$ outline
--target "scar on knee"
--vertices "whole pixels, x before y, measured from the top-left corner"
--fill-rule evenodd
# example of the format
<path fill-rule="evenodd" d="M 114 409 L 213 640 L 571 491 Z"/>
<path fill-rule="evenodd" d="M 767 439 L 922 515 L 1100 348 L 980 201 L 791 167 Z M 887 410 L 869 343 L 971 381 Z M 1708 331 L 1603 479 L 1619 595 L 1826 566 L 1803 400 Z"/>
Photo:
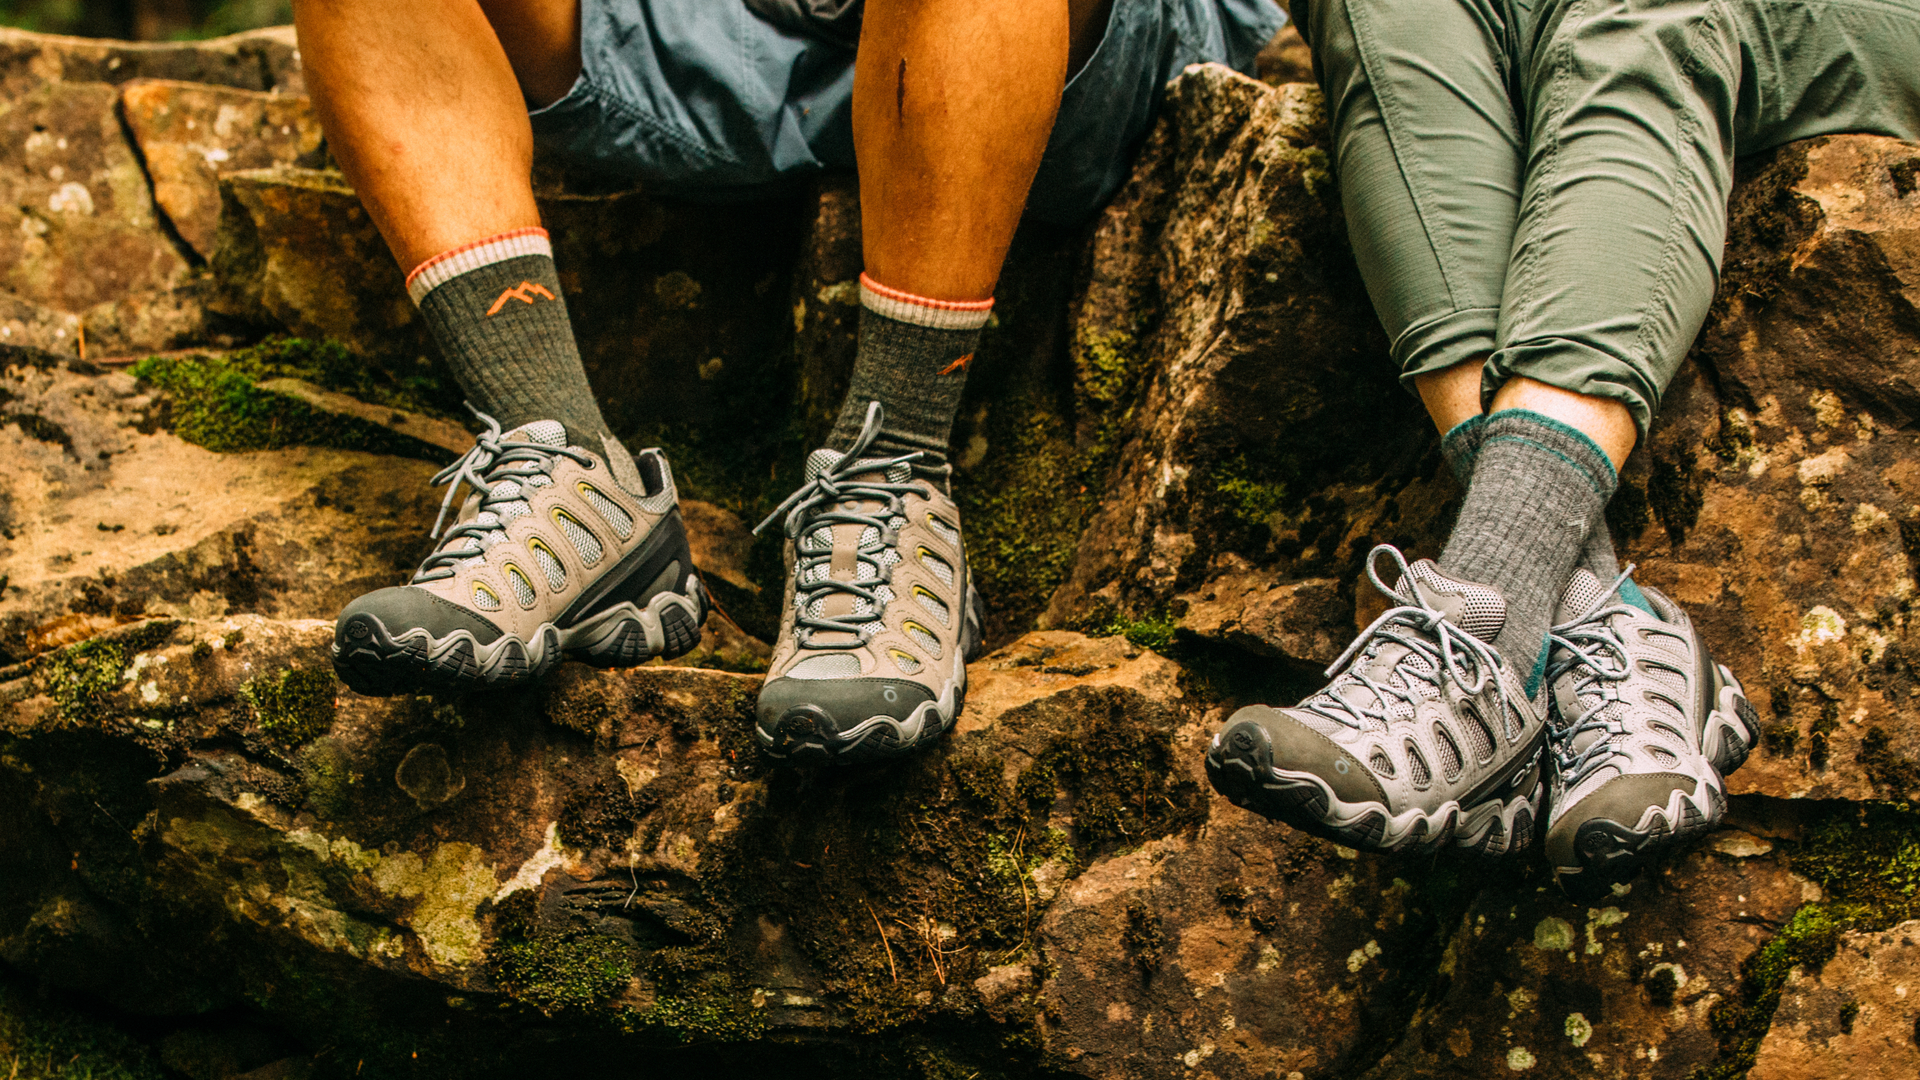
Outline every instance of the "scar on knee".
<path fill-rule="evenodd" d="M 904 122 L 905 83 L 907 68 L 907 60 L 903 57 L 900 61 L 897 75 L 896 108 L 897 120 Z"/>

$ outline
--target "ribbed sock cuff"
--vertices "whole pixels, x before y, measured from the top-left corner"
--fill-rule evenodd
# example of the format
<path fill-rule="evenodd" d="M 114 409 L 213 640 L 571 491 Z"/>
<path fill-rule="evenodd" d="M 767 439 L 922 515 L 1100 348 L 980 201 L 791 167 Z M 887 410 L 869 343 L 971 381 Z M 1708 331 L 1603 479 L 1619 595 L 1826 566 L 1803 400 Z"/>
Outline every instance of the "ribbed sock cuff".
<path fill-rule="evenodd" d="M 1484 453 L 1488 447 L 1498 442 L 1519 441 L 1561 458 L 1578 470 L 1600 495 L 1603 503 L 1612 496 L 1618 485 L 1618 474 L 1606 452 L 1588 436 L 1574 427 L 1540 413 L 1523 409 L 1507 409 L 1488 414 L 1476 453 Z"/>
<path fill-rule="evenodd" d="M 994 301 L 991 297 L 973 301 L 944 301 L 920 296 L 884 286 L 863 272 L 859 278 L 861 302 L 866 309 L 896 321 L 937 330 L 976 331 L 984 327 L 990 319 Z"/>
<path fill-rule="evenodd" d="M 410 298 L 417 307 L 434 289 L 455 277 L 491 264 L 527 255 L 542 255 L 551 258 L 552 252 L 549 234 L 544 228 L 528 227 L 498 234 L 450 249 L 422 262 L 407 274 L 406 287 Z"/>

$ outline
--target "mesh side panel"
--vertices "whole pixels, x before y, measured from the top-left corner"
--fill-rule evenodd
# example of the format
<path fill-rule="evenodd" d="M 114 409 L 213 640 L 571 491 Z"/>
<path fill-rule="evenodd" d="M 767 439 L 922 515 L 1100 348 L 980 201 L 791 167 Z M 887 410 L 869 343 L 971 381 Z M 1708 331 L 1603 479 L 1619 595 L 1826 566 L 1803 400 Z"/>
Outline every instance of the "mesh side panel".
<path fill-rule="evenodd" d="M 916 602 L 938 621 L 943 628 L 949 626 L 951 617 L 949 610 L 945 604 L 928 592 L 922 589 L 916 589 L 914 593 Z"/>
<path fill-rule="evenodd" d="M 823 561 L 806 566 L 800 573 L 799 580 L 802 585 L 813 585 L 828 578 L 830 574 L 830 566 L 827 562 Z"/>
<path fill-rule="evenodd" d="M 519 437 L 514 441 L 528 441 L 556 447 L 564 447 L 568 444 L 564 424 L 553 420 L 541 420 L 526 424 L 519 431 Z"/>
<path fill-rule="evenodd" d="M 490 496 L 497 499 L 504 498 L 511 498 L 521 495 L 522 489 L 516 481 L 511 479 L 507 479 L 497 482 L 489 491 Z"/>
<path fill-rule="evenodd" d="M 1433 727 L 1435 749 L 1439 756 L 1442 774 L 1449 782 L 1459 777 L 1462 767 L 1462 760 L 1459 749 L 1450 732 L 1442 725 L 1436 724 Z"/>
<path fill-rule="evenodd" d="M 1484 719 L 1477 710 L 1469 706 L 1464 710 L 1467 715 L 1465 730 L 1477 760 L 1486 761 L 1493 755 L 1495 745 L 1493 737 Z"/>
<path fill-rule="evenodd" d="M 532 513 L 530 505 L 522 500 L 500 505 L 498 509 L 501 521 L 510 521 L 521 517 L 528 516 Z"/>
<path fill-rule="evenodd" d="M 1396 774 L 1392 761 L 1382 750 L 1375 749 L 1369 761 L 1370 766 L 1377 772 L 1384 776 L 1391 778 Z"/>
<path fill-rule="evenodd" d="M 831 527 L 823 525 L 802 538 L 799 545 L 800 549 L 809 553 L 825 553 L 831 551 L 832 545 L 832 536 Z"/>
<path fill-rule="evenodd" d="M 874 557 L 877 562 L 886 567 L 891 567 L 898 564 L 903 558 L 896 548 L 886 548 Z"/>
<path fill-rule="evenodd" d="M 889 585 L 882 584 L 877 586 L 872 590 L 882 601 L 890 603 L 896 599 L 896 595 Z"/>
<path fill-rule="evenodd" d="M 1652 757 L 1665 767 L 1673 767 L 1678 765 L 1680 760 L 1677 756 L 1662 748 L 1654 746 L 1646 748 Z"/>
<path fill-rule="evenodd" d="M 1656 734 L 1670 738 L 1677 743 L 1684 745 L 1686 740 L 1678 730 L 1666 724 L 1658 722 L 1652 722 L 1647 726 Z"/>
<path fill-rule="evenodd" d="M 582 485 L 582 493 L 588 503 L 599 516 L 607 522 L 619 539 L 624 540 L 633 534 L 633 518 L 601 493 L 590 486 Z"/>
<path fill-rule="evenodd" d="M 920 555 L 921 562 L 945 585 L 950 587 L 954 584 L 955 576 L 953 568 L 947 563 L 928 552 L 921 550 Z"/>
<path fill-rule="evenodd" d="M 1416 788 L 1425 788 L 1431 783 L 1431 772 L 1424 758 L 1416 745 L 1408 741 L 1405 745 L 1405 750 L 1408 761 L 1410 778 Z"/>
<path fill-rule="evenodd" d="M 939 659 L 942 655 L 939 642 L 930 631 L 913 623 L 907 623 L 904 628 L 904 633 L 934 658 Z"/>
<path fill-rule="evenodd" d="M 887 524 L 888 529 L 897 534 L 900 530 L 904 529 L 907 524 L 906 518 L 895 516 L 897 517 L 890 518 Z"/>
<path fill-rule="evenodd" d="M 880 531 L 877 527 L 869 525 L 864 527 L 857 540 L 857 547 L 863 549 L 876 546 L 880 543 L 881 535 Z"/>
<path fill-rule="evenodd" d="M 472 590 L 472 601 L 475 607 L 488 611 L 500 610 L 503 605 L 499 598 L 483 585 L 475 583 Z"/>
<path fill-rule="evenodd" d="M 598 562 L 604 552 L 599 541 L 589 532 L 571 517 L 561 514 L 556 514 L 557 522 L 569 542 L 581 556 L 582 560 L 589 565 Z"/>
<path fill-rule="evenodd" d="M 896 667 L 904 674 L 913 675 L 922 670 L 923 666 L 919 660 L 910 654 L 897 650 L 889 650 L 889 655 Z"/>
<path fill-rule="evenodd" d="M 802 661 L 787 672 L 787 677 L 806 679 L 823 679 L 856 678 L 861 674 L 860 663 L 857 657 L 847 653 L 828 653 L 810 657 Z"/>
<path fill-rule="evenodd" d="M 1517 708 L 1509 704 L 1506 711 L 1505 723 L 1508 740 L 1518 740 L 1524 732 L 1525 724 Z"/>
<path fill-rule="evenodd" d="M 879 574 L 874 565 L 862 560 L 857 566 L 854 580 L 857 583 L 877 580 Z"/>
<path fill-rule="evenodd" d="M 804 473 L 806 479 L 811 481 L 834 467 L 843 456 L 840 452 L 827 448 L 820 448 L 812 452 L 806 461 Z"/>
<path fill-rule="evenodd" d="M 1590 570 L 1583 567 L 1576 569 L 1561 600 L 1561 608 L 1556 617 L 1556 621 L 1570 619 L 1590 609 L 1603 599 L 1602 584 Z"/>
<path fill-rule="evenodd" d="M 542 475 L 535 475 L 522 478 L 522 482 L 529 486 L 536 487 L 545 487 L 553 485 L 553 481 L 550 477 Z"/>
<path fill-rule="evenodd" d="M 537 546 L 532 549 L 534 557 L 551 590 L 557 593 L 565 587 L 565 573 L 560 561 L 543 546 Z"/>
<path fill-rule="evenodd" d="M 536 598 L 535 593 L 530 581 L 515 568 L 509 567 L 506 572 L 507 579 L 516 596 L 517 601 L 524 606 L 530 606 Z"/>
<path fill-rule="evenodd" d="M 957 545 L 959 540 L 959 534 L 957 529 L 936 515 L 929 513 L 926 518 L 929 528 L 944 541 L 951 545 Z"/>
<path fill-rule="evenodd" d="M 1506 604 L 1495 590 L 1473 583 L 1456 581 L 1445 576 L 1427 559 L 1413 564 L 1409 572 L 1425 589 L 1462 598 L 1461 610 L 1454 622 L 1464 630 L 1484 641 L 1491 641 L 1505 624 Z"/>

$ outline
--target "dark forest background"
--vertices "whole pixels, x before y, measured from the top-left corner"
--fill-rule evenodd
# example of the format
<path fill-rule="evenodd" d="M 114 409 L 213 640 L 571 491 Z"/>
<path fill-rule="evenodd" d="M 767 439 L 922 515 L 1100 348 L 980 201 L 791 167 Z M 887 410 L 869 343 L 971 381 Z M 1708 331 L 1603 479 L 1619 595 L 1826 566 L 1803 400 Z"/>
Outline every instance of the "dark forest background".
<path fill-rule="evenodd" d="M 213 37 L 259 27 L 291 23 L 291 0 L 0 0 L 0 24 L 42 32 L 139 40 L 177 40 Z"/>

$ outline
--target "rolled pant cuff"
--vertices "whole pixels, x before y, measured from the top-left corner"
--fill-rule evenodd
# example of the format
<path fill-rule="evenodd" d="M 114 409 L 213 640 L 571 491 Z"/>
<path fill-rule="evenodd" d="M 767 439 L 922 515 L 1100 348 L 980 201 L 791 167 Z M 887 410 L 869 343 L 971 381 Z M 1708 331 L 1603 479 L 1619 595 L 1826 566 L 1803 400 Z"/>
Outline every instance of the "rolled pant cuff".
<path fill-rule="evenodd" d="M 1493 351 L 1499 311 L 1498 306 L 1457 310 L 1408 328 L 1392 343 L 1392 356 L 1401 368 L 1400 383 L 1410 392 L 1417 392 L 1414 381 L 1419 375 L 1442 370 L 1463 362 L 1480 359 Z"/>
<path fill-rule="evenodd" d="M 1640 440 L 1644 440 L 1658 407 L 1663 388 L 1621 357 L 1570 339 L 1548 337 L 1525 345 L 1511 345 L 1493 352 L 1483 368 L 1482 407 L 1489 408 L 1498 389 L 1511 378 L 1524 377 L 1574 393 L 1620 401 L 1630 410 Z"/>

